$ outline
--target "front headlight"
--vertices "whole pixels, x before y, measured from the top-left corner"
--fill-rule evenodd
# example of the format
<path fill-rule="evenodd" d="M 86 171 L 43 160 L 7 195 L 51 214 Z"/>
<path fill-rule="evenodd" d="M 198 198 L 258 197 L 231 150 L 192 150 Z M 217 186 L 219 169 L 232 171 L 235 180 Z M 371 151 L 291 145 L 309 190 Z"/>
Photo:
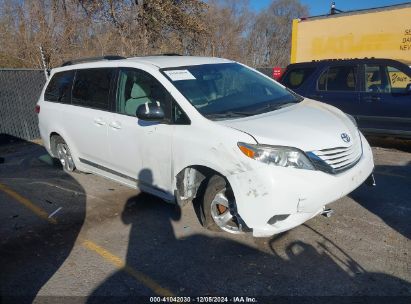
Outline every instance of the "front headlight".
<path fill-rule="evenodd" d="M 239 149 L 248 157 L 268 164 L 272 164 L 277 166 L 288 167 L 311 170 L 315 170 L 314 166 L 304 153 L 300 150 L 295 148 L 279 146 L 260 145 L 250 144 L 239 142 L 238 145 Z"/>
<path fill-rule="evenodd" d="M 352 115 L 345 113 L 347 117 L 351 120 L 354 125 L 358 128 L 358 125 L 356 120 Z"/>

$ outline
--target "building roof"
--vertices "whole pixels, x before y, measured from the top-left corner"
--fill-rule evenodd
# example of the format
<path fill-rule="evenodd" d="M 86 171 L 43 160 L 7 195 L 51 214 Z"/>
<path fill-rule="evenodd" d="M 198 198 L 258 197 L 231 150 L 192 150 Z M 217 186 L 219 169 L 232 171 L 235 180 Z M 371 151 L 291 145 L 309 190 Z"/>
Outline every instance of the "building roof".
<path fill-rule="evenodd" d="M 320 19 L 331 18 L 342 17 L 361 14 L 372 13 L 390 10 L 394 10 L 406 8 L 411 7 L 411 2 L 407 2 L 405 3 L 386 6 L 364 9 L 348 11 L 340 12 L 342 13 L 330 14 L 316 16 L 312 16 L 301 19 L 301 21 L 311 21 Z"/>

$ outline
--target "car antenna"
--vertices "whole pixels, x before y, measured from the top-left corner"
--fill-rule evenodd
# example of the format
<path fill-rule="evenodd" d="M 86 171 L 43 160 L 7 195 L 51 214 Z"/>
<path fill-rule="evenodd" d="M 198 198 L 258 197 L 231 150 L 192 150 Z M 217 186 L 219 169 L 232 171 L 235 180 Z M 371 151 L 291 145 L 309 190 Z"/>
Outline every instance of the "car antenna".
<path fill-rule="evenodd" d="M 46 78 L 47 79 L 49 78 L 50 74 L 50 69 L 47 68 L 44 52 L 42 45 L 39 46 L 41 58 L 44 71 Z"/>

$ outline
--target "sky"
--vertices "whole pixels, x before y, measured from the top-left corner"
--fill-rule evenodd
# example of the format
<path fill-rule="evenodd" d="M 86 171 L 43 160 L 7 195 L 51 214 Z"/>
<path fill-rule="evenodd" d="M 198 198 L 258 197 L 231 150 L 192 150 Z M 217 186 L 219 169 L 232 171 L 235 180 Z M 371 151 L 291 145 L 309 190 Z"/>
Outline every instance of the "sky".
<path fill-rule="evenodd" d="M 347 0 L 341 1 L 335 0 L 336 4 L 336 8 L 345 11 L 362 9 L 378 7 L 397 4 L 406 3 L 411 1 L 381 0 Z M 326 14 L 329 12 L 332 0 L 300 0 L 303 4 L 308 6 L 310 11 L 310 16 L 313 16 Z M 271 2 L 271 0 L 250 0 L 250 4 L 253 9 L 257 11 L 261 10 L 268 6 Z"/>

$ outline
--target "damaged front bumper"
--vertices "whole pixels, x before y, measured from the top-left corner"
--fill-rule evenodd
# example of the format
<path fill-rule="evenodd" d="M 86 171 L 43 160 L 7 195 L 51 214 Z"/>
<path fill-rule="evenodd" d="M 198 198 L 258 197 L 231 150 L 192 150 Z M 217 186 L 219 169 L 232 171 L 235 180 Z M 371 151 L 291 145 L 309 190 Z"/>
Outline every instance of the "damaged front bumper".
<path fill-rule="evenodd" d="M 251 170 L 227 176 L 236 198 L 237 211 L 246 225 L 253 231 L 253 235 L 257 237 L 265 237 L 280 233 L 293 228 L 301 224 L 324 211 L 324 206 L 350 193 L 370 177 L 374 167 L 372 152 L 368 143 L 364 139 L 363 154 L 359 162 L 353 167 L 342 173 L 334 175 L 319 171 L 288 168 L 267 165 Z M 376 181 L 370 180 L 371 185 Z"/>

